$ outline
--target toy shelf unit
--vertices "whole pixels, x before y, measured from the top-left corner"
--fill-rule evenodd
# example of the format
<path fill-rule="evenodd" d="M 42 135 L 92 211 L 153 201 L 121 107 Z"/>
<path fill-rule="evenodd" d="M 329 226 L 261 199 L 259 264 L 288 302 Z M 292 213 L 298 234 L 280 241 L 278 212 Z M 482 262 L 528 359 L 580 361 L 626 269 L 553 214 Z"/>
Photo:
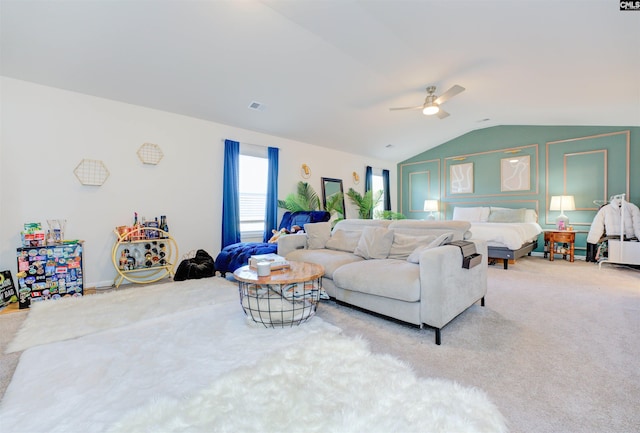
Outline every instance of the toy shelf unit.
<path fill-rule="evenodd" d="M 112 258 L 113 264 L 118 274 L 114 281 L 113 286 L 117 288 L 126 280 L 132 283 L 143 284 L 156 282 L 164 278 L 173 276 L 178 254 L 177 242 L 165 231 L 159 228 L 151 227 L 137 226 L 124 230 L 119 226 L 114 232 L 117 237 L 112 250 Z"/>
<path fill-rule="evenodd" d="M 612 197 L 612 200 L 619 200 L 620 206 L 620 238 L 607 240 L 608 257 L 598 262 L 598 266 L 601 267 L 602 263 L 607 263 L 634 265 L 640 265 L 640 242 L 636 240 L 625 240 L 625 210 L 629 203 L 625 201 L 625 194 L 621 194 Z"/>

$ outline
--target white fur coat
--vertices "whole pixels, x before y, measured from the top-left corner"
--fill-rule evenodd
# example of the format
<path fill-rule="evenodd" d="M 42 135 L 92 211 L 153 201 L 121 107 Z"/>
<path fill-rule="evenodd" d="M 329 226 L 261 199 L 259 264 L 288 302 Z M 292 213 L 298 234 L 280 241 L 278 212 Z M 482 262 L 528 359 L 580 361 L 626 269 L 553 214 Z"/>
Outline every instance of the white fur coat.
<path fill-rule="evenodd" d="M 593 221 L 587 239 L 588 243 L 596 244 L 605 232 L 609 236 L 619 236 L 621 232 L 621 207 L 622 201 L 619 199 L 614 199 L 608 204 L 600 208 Z M 640 238 L 640 209 L 634 203 L 624 202 L 625 213 L 624 218 L 624 233 L 627 238 L 635 237 Z"/>

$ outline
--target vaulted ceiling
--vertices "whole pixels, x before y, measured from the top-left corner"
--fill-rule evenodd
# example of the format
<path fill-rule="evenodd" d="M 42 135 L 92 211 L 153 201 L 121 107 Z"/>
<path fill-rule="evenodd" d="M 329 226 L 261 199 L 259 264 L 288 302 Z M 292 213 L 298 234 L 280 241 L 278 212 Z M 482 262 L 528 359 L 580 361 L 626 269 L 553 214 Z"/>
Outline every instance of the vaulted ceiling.
<path fill-rule="evenodd" d="M 619 11 L 619 2 L 612 0 L 561 0 L 405 1 L 383 0 L 150 1 L 134 0 L 60 1 L 1 1 L 1 75 L 207 120 L 390 161 L 400 161 L 470 131 L 496 125 L 589 125 L 640 126 L 640 11 Z M 457 83 L 467 89 L 442 106 L 451 115 L 444 119 L 424 116 L 420 110 L 390 111 L 390 107 L 422 105 L 428 85 L 436 85 L 438 95 Z M 248 108 L 253 101 L 262 104 L 258 111 Z"/>

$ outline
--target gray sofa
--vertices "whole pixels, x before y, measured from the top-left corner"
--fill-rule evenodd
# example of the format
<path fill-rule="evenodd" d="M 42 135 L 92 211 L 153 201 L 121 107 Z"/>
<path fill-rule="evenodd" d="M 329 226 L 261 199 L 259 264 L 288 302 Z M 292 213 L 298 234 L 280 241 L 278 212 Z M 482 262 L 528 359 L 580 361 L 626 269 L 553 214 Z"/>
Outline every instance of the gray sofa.
<path fill-rule="evenodd" d="M 435 329 L 436 344 L 441 344 L 441 328 L 479 300 L 483 306 L 487 287 L 487 247 L 485 241 L 474 241 L 477 253 L 482 254 L 481 264 L 469 269 L 463 269 L 461 247 L 445 244 L 450 241 L 469 239 L 470 223 L 462 221 L 374 220 L 346 219 L 338 222 L 332 230 L 329 222 L 305 225 L 305 235 L 294 235 L 280 238 L 278 244 L 278 254 L 292 261 L 312 262 L 324 266 L 323 288 L 335 300 L 402 321 L 421 326 L 426 325 Z"/>

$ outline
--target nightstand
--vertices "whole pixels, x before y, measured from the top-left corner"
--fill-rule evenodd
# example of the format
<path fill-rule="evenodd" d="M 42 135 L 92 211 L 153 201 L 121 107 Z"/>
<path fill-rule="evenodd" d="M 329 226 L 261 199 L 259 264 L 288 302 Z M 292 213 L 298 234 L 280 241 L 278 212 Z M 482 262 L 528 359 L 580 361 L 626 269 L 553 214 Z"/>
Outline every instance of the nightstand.
<path fill-rule="evenodd" d="M 555 254 L 562 254 L 565 261 L 568 254 L 570 258 L 570 262 L 574 262 L 575 238 L 575 231 L 568 231 L 546 230 L 544 233 L 544 240 L 545 244 L 544 255 L 545 259 L 549 253 L 549 260 L 553 262 Z"/>

